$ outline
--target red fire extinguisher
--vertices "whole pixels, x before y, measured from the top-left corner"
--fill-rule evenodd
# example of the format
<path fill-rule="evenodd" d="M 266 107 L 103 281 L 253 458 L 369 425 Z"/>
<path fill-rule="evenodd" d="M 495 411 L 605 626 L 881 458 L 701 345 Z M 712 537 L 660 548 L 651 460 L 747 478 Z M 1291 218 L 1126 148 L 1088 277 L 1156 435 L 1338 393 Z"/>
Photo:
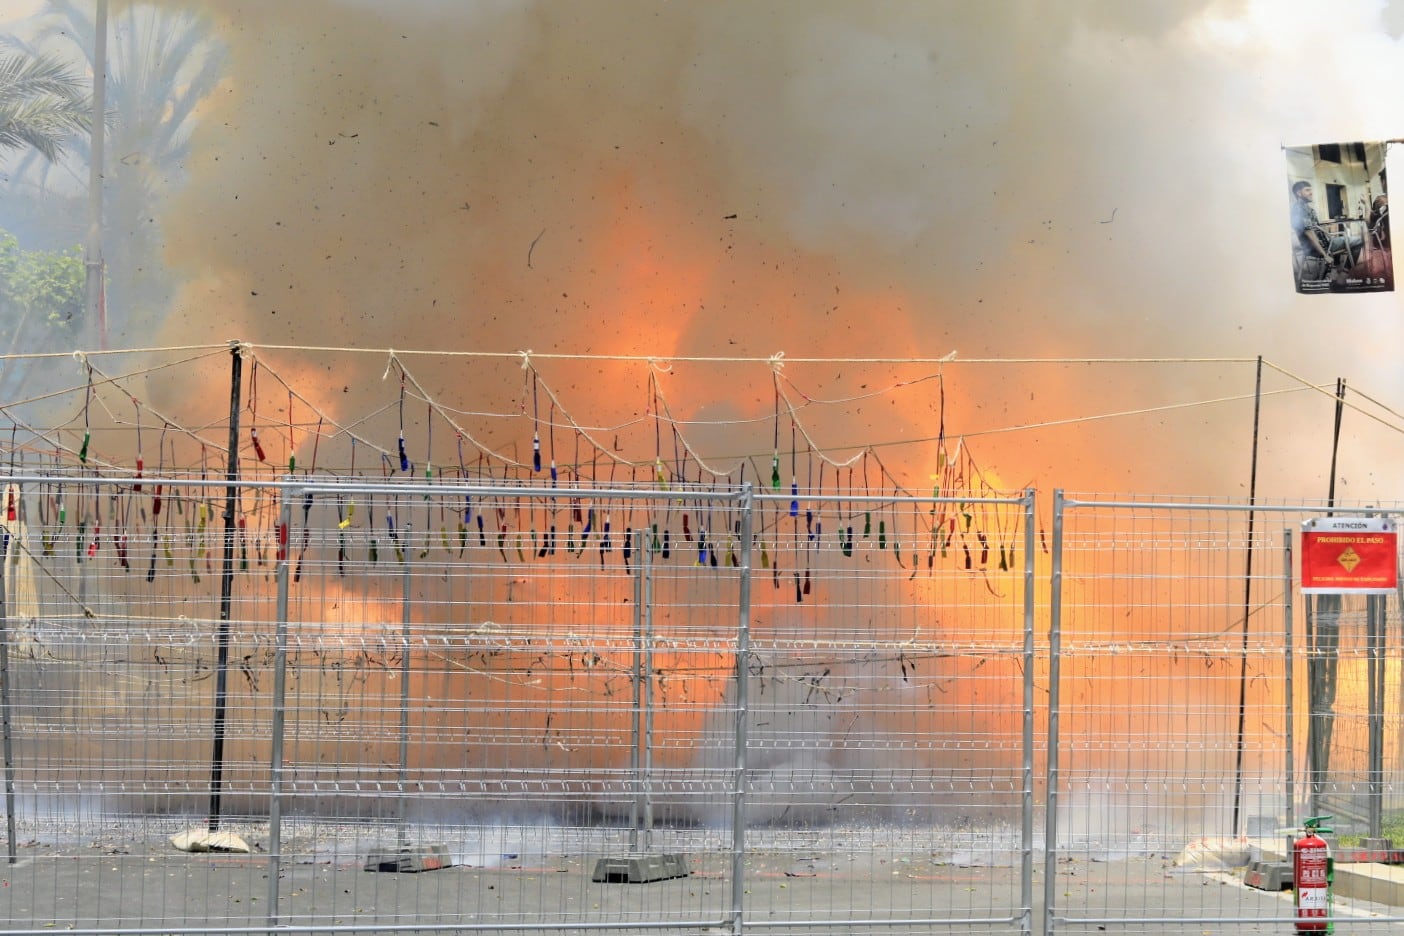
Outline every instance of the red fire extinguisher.
<path fill-rule="evenodd" d="M 1333 932 L 1334 928 L 1330 918 L 1331 900 L 1332 861 L 1327 843 L 1318 833 L 1330 833 L 1334 830 L 1324 827 L 1321 823 L 1332 820 L 1331 815 L 1305 818 L 1303 825 L 1304 835 L 1293 844 L 1294 921 L 1296 932 Z"/>

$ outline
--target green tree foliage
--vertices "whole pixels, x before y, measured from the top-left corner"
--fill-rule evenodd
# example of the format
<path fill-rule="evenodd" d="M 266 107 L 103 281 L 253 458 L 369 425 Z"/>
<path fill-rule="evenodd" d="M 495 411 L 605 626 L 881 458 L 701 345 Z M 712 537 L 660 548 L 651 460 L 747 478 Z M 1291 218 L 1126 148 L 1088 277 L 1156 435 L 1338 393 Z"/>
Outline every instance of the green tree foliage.
<path fill-rule="evenodd" d="M 32 149 L 51 163 L 58 160 L 71 136 L 89 128 L 91 106 L 86 91 L 86 81 L 73 72 L 61 59 L 53 55 L 12 54 L 0 54 L 0 150 Z"/>
<path fill-rule="evenodd" d="M 116 342 L 127 343 L 157 327 L 173 289 L 161 258 L 163 243 L 159 220 L 167 197 L 186 181 L 186 165 L 198 104 L 214 90 L 223 73 L 227 49 L 213 37 L 212 22 L 204 13 L 138 4 L 119 6 L 108 22 L 103 240 L 110 328 Z M 32 199 L 37 191 L 46 208 L 29 216 L 43 221 L 52 243 L 64 243 L 85 231 L 87 167 L 91 152 L 91 135 L 80 132 L 69 139 L 68 158 L 53 164 L 30 152 L 14 160 L 10 192 Z M 92 2 L 49 0 L 30 41 L 0 37 L 0 44 L 31 58 L 54 54 L 74 63 L 79 72 L 92 72 L 96 32 Z"/>
<path fill-rule="evenodd" d="M 162 10 L 148 6 L 130 6 L 112 15 L 108 26 L 106 112 L 109 186 L 130 185 L 147 198 L 162 194 L 165 188 L 183 179 L 196 106 L 214 89 L 223 73 L 227 49 L 212 38 L 211 20 L 199 12 Z M 34 38 L 26 43 L 12 37 L 0 41 L 31 58 L 54 54 L 71 58 L 91 73 L 97 32 L 91 3 L 72 0 L 49 0 Z M 72 139 L 74 155 L 86 163 L 90 153 L 90 139 L 84 133 Z M 32 167 L 21 163 L 16 172 L 23 173 Z"/>
<path fill-rule="evenodd" d="M 72 350 L 81 332 L 86 310 L 86 284 L 85 267 L 81 249 L 77 247 L 62 251 L 24 250 L 12 234 L 0 229 L 0 348 L 7 354 Z M 13 364 L 0 369 L 0 406 L 22 397 L 21 385 L 33 369 Z"/>

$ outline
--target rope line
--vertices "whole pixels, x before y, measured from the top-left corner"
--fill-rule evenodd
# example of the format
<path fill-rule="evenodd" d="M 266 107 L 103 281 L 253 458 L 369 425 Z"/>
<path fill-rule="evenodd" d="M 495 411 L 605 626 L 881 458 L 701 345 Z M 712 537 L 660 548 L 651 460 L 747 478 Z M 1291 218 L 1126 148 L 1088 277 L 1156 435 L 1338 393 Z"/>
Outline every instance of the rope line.
<path fill-rule="evenodd" d="M 436 413 L 486 460 L 509 470 L 522 470 L 530 463 L 467 426 L 468 420 L 532 420 L 540 428 L 540 408 L 533 402 L 531 414 L 474 410 L 449 405 L 435 398 L 405 363 L 406 359 L 474 359 L 506 361 L 520 369 L 533 397 L 539 392 L 549 402 L 545 431 L 568 431 L 594 449 L 589 461 L 631 471 L 663 464 L 662 436 L 672 432 L 673 472 L 679 476 L 690 459 L 699 475 L 719 480 L 745 471 L 748 462 L 759 478 L 766 477 L 758 452 L 703 454 L 686 430 L 710 426 L 753 427 L 773 423 L 776 435 L 775 456 L 814 458 L 838 472 L 879 451 L 935 443 L 944 451 L 950 438 L 965 440 L 1223 405 L 1254 399 L 1252 392 L 1010 424 L 949 431 L 943 423 L 938 434 L 892 439 L 843 440 L 821 445 L 808 414 L 818 408 L 840 408 L 887 397 L 936 380 L 944 392 L 945 367 L 961 364 L 1020 366 L 1049 365 L 1243 365 L 1257 362 L 1258 358 L 1229 357 L 1053 358 L 959 358 L 953 352 L 942 357 L 801 358 L 779 351 L 764 357 L 609 355 L 516 351 L 504 352 L 386 349 L 277 345 L 233 341 L 215 345 L 183 345 L 155 348 L 0 355 L 0 361 L 50 361 L 61 357 L 76 362 L 85 379 L 57 389 L 0 403 L 0 413 L 30 436 L 19 444 L 19 450 L 81 457 L 64 439 L 95 405 L 108 421 L 107 429 L 156 424 L 207 449 L 225 451 L 214 433 L 228 424 L 218 415 L 203 425 L 190 425 L 147 402 L 150 394 L 134 392 L 137 380 L 225 356 L 231 348 L 272 377 L 309 415 L 301 422 L 256 424 L 253 429 L 283 434 L 290 450 L 295 437 L 316 430 L 316 441 L 344 438 L 391 459 L 393 447 L 377 442 L 367 427 L 409 396 L 426 405 L 430 419 Z M 294 351 L 304 355 L 339 353 L 384 356 L 385 378 L 398 369 L 404 394 L 349 420 L 335 418 L 262 356 L 259 351 Z M 776 397 L 774 413 L 757 412 L 724 419 L 684 418 L 677 414 L 664 384 L 681 363 L 747 365 L 768 370 Z M 593 425 L 579 419 L 539 368 L 542 362 L 628 362 L 648 368 L 649 384 L 641 414 L 610 425 Z M 832 398 L 811 392 L 795 377 L 795 365 L 835 365 L 933 366 L 932 372 L 890 381 L 878 388 Z M 1404 413 L 1357 389 L 1343 405 L 1392 432 L 1404 432 Z M 1264 398 L 1312 391 L 1335 400 L 1334 384 L 1313 382 L 1283 366 L 1263 361 L 1274 372 L 1292 382 L 1292 386 L 1261 391 Z M 627 455 L 619 450 L 618 436 L 646 425 L 653 426 L 654 451 Z M 45 428 L 19 410 L 73 399 L 75 410 Z M 165 354 L 176 359 L 144 363 L 126 373 L 114 373 L 93 364 L 135 354 L 144 358 Z M 787 417 L 791 424 L 791 450 L 780 452 L 779 425 Z M 122 394 L 118 403 L 101 391 L 108 387 Z M 572 466 L 578 479 L 585 462 Z M 94 466 L 106 464 L 94 450 Z"/>

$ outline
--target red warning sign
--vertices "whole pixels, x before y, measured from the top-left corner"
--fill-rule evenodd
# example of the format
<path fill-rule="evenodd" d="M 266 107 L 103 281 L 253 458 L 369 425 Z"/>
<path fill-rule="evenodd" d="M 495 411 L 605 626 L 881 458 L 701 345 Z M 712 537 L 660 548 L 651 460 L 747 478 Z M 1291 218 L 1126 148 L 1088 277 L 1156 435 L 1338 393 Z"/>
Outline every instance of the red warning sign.
<path fill-rule="evenodd" d="M 1301 591 L 1305 594 L 1394 594 L 1398 582 L 1398 558 L 1396 534 L 1393 520 L 1388 518 L 1332 517 L 1309 520 L 1304 523 L 1301 556 Z"/>

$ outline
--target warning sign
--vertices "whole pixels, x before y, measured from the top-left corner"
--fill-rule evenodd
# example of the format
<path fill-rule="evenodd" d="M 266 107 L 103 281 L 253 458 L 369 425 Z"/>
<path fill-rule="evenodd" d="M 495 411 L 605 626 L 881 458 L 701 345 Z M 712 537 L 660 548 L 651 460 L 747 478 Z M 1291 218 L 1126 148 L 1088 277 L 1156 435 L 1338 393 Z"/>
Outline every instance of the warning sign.
<path fill-rule="evenodd" d="M 1398 581 L 1398 556 L 1394 521 L 1388 518 L 1332 517 L 1309 520 L 1304 523 L 1301 556 L 1301 592 L 1307 594 L 1394 594 Z"/>

